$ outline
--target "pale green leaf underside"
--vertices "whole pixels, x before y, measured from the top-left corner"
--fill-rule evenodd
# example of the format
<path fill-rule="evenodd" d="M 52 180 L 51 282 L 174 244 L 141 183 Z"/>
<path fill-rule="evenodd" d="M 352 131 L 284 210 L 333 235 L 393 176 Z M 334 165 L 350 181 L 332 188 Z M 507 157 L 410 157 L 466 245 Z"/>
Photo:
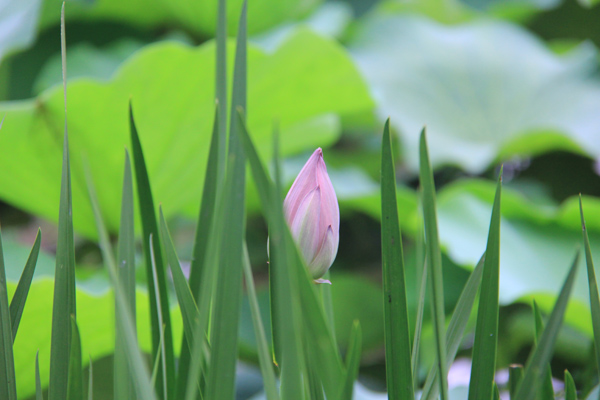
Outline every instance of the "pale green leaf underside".
<path fill-rule="evenodd" d="M 350 43 L 351 53 L 373 89 L 382 119 L 391 116 L 391 123 L 402 136 L 404 153 L 409 165 L 416 171 L 418 137 L 422 126 L 427 125 L 433 167 L 445 164 L 454 164 L 472 172 L 482 172 L 495 158 L 519 154 L 533 154 L 557 148 L 581 152 L 594 156 L 600 155 L 600 142 L 596 140 L 600 118 L 596 106 L 600 100 L 600 82 L 590 76 L 596 62 L 596 50 L 586 43 L 565 56 L 554 55 L 542 42 L 520 27 L 490 20 L 480 20 L 458 25 L 442 25 L 419 17 L 379 12 L 362 21 Z M 540 141 L 540 132 L 552 133 Z"/>

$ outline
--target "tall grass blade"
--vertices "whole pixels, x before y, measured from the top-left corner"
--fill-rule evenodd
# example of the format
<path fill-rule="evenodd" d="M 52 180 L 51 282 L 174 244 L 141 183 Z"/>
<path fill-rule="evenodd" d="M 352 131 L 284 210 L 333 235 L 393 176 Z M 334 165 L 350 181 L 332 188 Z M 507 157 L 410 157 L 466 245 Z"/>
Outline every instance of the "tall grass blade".
<path fill-rule="evenodd" d="M 168 264 L 172 273 L 174 285 L 179 304 L 183 322 L 185 337 L 189 340 L 186 344 L 189 350 L 193 348 L 193 340 L 195 336 L 193 330 L 196 322 L 199 318 L 199 314 L 197 306 L 182 270 L 174 245 L 163 214 L 162 207 L 160 207 L 160 227 L 162 238 L 162 242 L 165 246 L 165 251 Z"/>
<path fill-rule="evenodd" d="M 0 399 L 13 400 L 17 400 L 16 381 L 14 365 L 13 342 L 10 313 L 7 288 L 5 268 L 1 236 L 0 234 Z"/>
<path fill-rule="evenodd" d="M 91 356 L 89 356 L 89 360 L 88 387 L 88 397 L 87 395 L 88 400 L 93 400 L 93 365 Z"/>
<path fill-rule="evenodd" d="M 242 298 L 241 294 L 242 282 L 243 244 L 245 233 L 245 159 L 238 132 L 242 128 L 237 118 L 237 109 L 246 110 L 247 49 L 247 1 L 243 2 L 238 31 L 232 94 L 232 108 L 228 144 L 228 160 L 224 199 L 226 212 L 222 231 L 221 252 L 221 264 L 218 272 L 211 325 L 211 359 L 206 388 L 206 400 L 221 400 L 234 399 L 235 366 L 237 358 L 238 326 Z"/>
<path fill-rule="evenodd" d="M 159 352 L 156 356 L 159 371 L 167 371 L 167 361 L 165 341 L 165 332 L 166 328 L 165 319 L 165 314 L 169 314 L 169 310 L 162 309 L 162 304 L 160 291 L 158 285 L 154 285 L 155 294 L 158 306 L 157 315 L 160 328 L 159 337 Z M 151 258 L 152 272 L 154 281 L 158 282 L 158 278 L 155 248 L 153 244 L 153 234 L 150 234 L 149 243 Z M 168 397 L 168 388 L 167 375 L 161 373 L 160 376 L 157 380 L 162 378 L 162 385 L 158 385 L 163 389 L 162 395 L 164 399 Z"/>
<path fill-rule="evenodd" d="M 225 175 L 227 148 L 227 44 L 227 0 L 218 0 L 217 24 L 216 39 L 216 86 L 216 100 L 217 106 L 215 122 L 215 129 L 217 132 L 217 139 L 215 143 L 218 150 L 215 159 L 217 162 L 216 171 L 216 180 L 221 186 L 224 181 Z"/>
<path fill-rule="evenodd" d="M 396 195 L 396 182 L 392 152 L 389 119 L 385 123 L 382 143 L 381 166 L 381 203 L 382 211 L 381 226 L 384 308 L 385 316 L 384 320 L 385 332 L 386 366 L 386 377 L 389 399 L 414 399 L 413 379 L 411 361 L 411 348 L 406 293 L 405 275 L 401 235 L 399 223 Z"/>
<path fill-rule="evenodd" d="M 447 363 L 446 367 L 449 368 L 457 353 L 474 304 L 475 300 L 480 284 L 483 271 L 485 256 L 482 256 L 466 283 L 454 309 L 446 334 L 447 352 Z M 439 386 L 437 369 L 432 368 L 427 376 L 425 384 L 423 388 L 422 399 L 427 400 L 437 399 L 439 394 Z"/>
<path fill-rule="evenodd" d="M 420 345 L 423 322 L 426 296 L 427 272 L 427 266 L 424 251 L 424 240 L 423 225 L 421 221 L 417 234 L 416 243 L 416 266 L 417 278 L 416 287 L 419 289 L 416 296 L 417 300 L 417 310 L 415 320 L 415 326 L 413 338 L 411 364 L 411 368 L 413 372 L 413 387 L 417 387 L 419 360 Z"/>
<path fill-rule="evenodd" d="M 569 370 L 565 370 L 564 378 L 565 380 L 565 400 L 577 400 L 577 394 L 575 384 L 573 379 L 571 375 L 568 371 Z"/>
<path fill-rule="evenodd" d="M 499 389 L 496 383 L 497 382 L 493 382 L 493 400 L 500 400 L 500 396 Z"/>
<path fill-rule="evenodd" d="M 411 368 L 413 372 L 413 384 L 416 388 L 416 381 L 418 374 L 418 366 L 420 343 L 423 322 L 425 303 L 427 276 L 427 266 L 425 263 L 422 270 L 421 278 L 418 287 L 418 294 L 417 311 L 415 319 L 415 331 L 413 341 L 411 363 Z"/>
<path fill-rule="evenodd" d="M 596 364 L 599 370 L 600 368 L 600 299 L 591 251 L 584 217 L 581 194 L 579 198 L 583 240 L 586 259 L 587 273 L 589 290 L 590 304 L 595 347 L 596 357 Z"/>
<path fill-rule="evenodd" d="M 355 320 L 351 332 L 346 358 L 346 376 L 339 395 L 337 398 L 340 400 L 353 399 L 353 392 L 354 384 L 357 378 L 360 364 L 362 344 L 362 334 L 360 324 L 358 320 Z"/>
<path fill-rule="evenodd" d="M 164 366 L 158 371 L 162 378 L 157 380 L 156 392 L 161 394 L 161 399 L 171 398 L 175 388 L 175 363 L 170 315 L 167 311 L 170 310 L 168 298 L 164 262 L 159 239 L 158 228 L 151 188 L 141 145 L 136 127 L 131 103 L 129 109 L 132 150 L 135 175 L 137 184 L 138 198 L 142 224 L 143 242 L 150 307 L 152 340 L 152 353 L 154 357 L 161 350 L 159 347 L 161 327 L 158 316 L 159 308 L 164 311 L 162 317 L 164 324 Z M 156 280 L 155 282 L 151 261 L 153 255 L 156 263 Z M 151 254 L 148 238 L 152 237 L 155 254 Z M 160 299 L 157 298 L 156 293 L 160 294 Z M 167 393 L 167 397 L 163 397 L 163 393 Z M 166 389 L 161 385 L 166 384 Z M 158 301 L 162 302 L 159 307 Z"/>
<path fill-rule="evenodd" d="M 536 385 L 531 383 L 538 382 L 544 369 L 544 367 L 550 360 L 555 342 L 561 325 L 568 301 L 575 279 L 579 258 L 579 251 L 574 260 L 554 307 L 546 326 L 539 340 L 537 345 L 529 357 L 525 367 L 524 376 L 515 397 L 516 400 L 531 400 L 535 397 Z"/>
<path fill-rule="evenodd" d="M 131 373 L 131 379 L 134 385 L 137 398 L 147 400 L 156 400 L 156 397 L 145 360 L 138 346 L 134 319 L 130 311 L 131 303 L 121 281 L 118 276 L 118 269 L 116 264 L 106 228 L 103 222 L 91 176 L 86 176 L 89 195 L 99 236 L 99 243 L 104 263 L 114 289 L 116 306 L 115 311 L 117 335 L 123 339 L 122 349 Z M 124 207 L 130 215 L 125 218 L 129 221 L 133 222 L 133 206 Z M 124 197 L 132 195 L 132 189 L 130 185 L 124 192 Z M 131 179 L 127 180 L 128 161 L 125 167 L 125 182 L 131 183 Z M 124 202 L 128 203 L 133 200 L 124 198 Z M 125 253 L 129 253 L 130 249 L 126 249 Z M 124 235 L 121 231 L 120 236 Z"/>
<path fill-rule="evenodd" d="M 499 309 L 499 280 L 501 201 L 502 169 L 500 170 L 492 212 L 484 263 L 473 351 L 473 360 L 469 388 L 469 400 L 486 399 L 492 397 L 496 363 Z"/>
<path fill-rule="evenodd" d="M 126 306 L 131 317 L 132 327 L 136 339 L 136 293 L 135 270 L 135 249 L 133 183 L 129 154 L 125 150 L 125 161 L 123 179 L 120 223 L 117 252 L 117 268 L 116 275 L 125 298 Z M 115 350 L 113 367 L 114 373 L 114 400 L 136 400 L 136 395 L 133 377 L 133 372 L 128 362 L 128 356 L 125 350 L 124 326 L 120 322 L 120 303 L 115 295 Z"/>
<path fill-rule="evenodd" d="M 33 277 L 40 249 L 41 239 L 41 231 L 38 229 L 35 241 L 20 278 L 16 289 L 13 295 L 10 305 L 10 317 L 12 329 L 12 335 L 13 341 L 15 340 L 19 325 L 25 305 L 26 301 Z"/>
<path fill-rule="evenodd" d="M 39 367 L 39 350 L 36 352 L 35 369 L 36 392 L 36 400 L 44 400 L 43 397 L 43 392 L 41 382 Z"/>
<path fill-rule="evenodd" d="M 61 47 L 65 116 L 65 122 L 60 200 L 58 224 L 58 231 L 52 322 L 49 389 L 48 400 L 63 400 L 67 399 L 69 365 L 71 346 L 71 316 L 76 317 L 75 278 L 75 263 L 72 210 L 70 164 L 68 139 L 67 120 L 66 59 L 66 39 L 65 34 L 64 11 L 65 4 L 63 3 L 61 14 Z"/>
<path fill-rule="evenodd" d="M 421 131 L 420 144 L 420 183 L 421 187 L 426 243 L 426 257 L 430 265 L 429 276 L 429 283 L 432 301 L 432 315 L 436 347 L 437 367 L 441 397 L 441 400 L 448 400 L 447 368 L 446 357 L 447 352 L 446 345 L 446 338 L 444 330 L 445 319 L 444 310 L 443 277 L 437 222 L 436 210 L 435 189 L 431 167 L 429 160 L 426 138 L 425 128 Z"/>
<path fill-rule="evenodd" d="M 257 344 L 259 360 L 264 389 L 267 400 L 279 400 L 279 395 L 277 388 L 273 365 L 269 350 L 264 327 L 262 321 L 254 284 L 254 281 L 249 257 L 246 246 L 244 246 L 244 260 L 243 265 L 246 285 L 256 340 Z"/>
<path fill-rule="evenodd" d="M 550 399 L 554 398 L 554 389 L 552 383 L 552 375 L 551 370 L 549 362 L 545 367 L 542 378 L 538 385 L 537 396 L 536 394 L 537 399 L 541 400 Z M 536 345 L 542 334 L 544 328 L 544 324 L 540 309 L 534 299 L 533 304 L 533 309 L 535 329 L 535 343 Z"/>
<path fill-rule="evenodd" d="M 216 200 L 217 192 L 220 181 L 218 180 L 219 142 L 219 114 L 221 107 L 217 104 L 215 114 L 213 129 L 207 164 L 201 203 L 195 235 L 193 254 L 190 267 L 189 287 L 195 301 L 200 301 L 201 280 L 203 273 L 203 266 L 206 260 L 207 248 L 209 242 L 215 213 L 216 215 Z M 190 367 L 190 358 L 193 347 L 188 346 L 188 335 L 184 332 L 182 340 L 181 347 L 177 380 L 177 394 L 176 398 L 180 399 L 185 396 Z"/>
<path fill-rule="evenodd" d="M 523 366 L 519 364 L 513 364 L 509 366 L 509 379 L 508 383 L 510 399 L 515 399 L 516 393 L 519 386 L 523 378 L 524 370 Z"/>
<path fill-rule="evenodd" d="M 69 364 L 69 370 L 68 393 L 67 400 L 83 400 L 83 380 L 82 367 L 81 344 L 77 323 L 74 316 L 71 316 L 71 348 Z"/>

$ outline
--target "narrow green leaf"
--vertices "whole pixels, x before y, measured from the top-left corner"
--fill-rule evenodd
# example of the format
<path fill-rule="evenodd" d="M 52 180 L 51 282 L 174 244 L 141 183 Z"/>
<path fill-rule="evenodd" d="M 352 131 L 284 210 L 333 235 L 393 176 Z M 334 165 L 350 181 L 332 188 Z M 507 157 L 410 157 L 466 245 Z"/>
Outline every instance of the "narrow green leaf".
<path fill-rule="evenodd" d="M 68 376 L 69 374 L 67 397 L 68 400 L 83 400 L 83 381 L 82 366 L 81 345 L 79 331 L 75 318 L 72 314 L 71 319 L 71 347 Z"/>
<path fill-rule="evenodd" d="M 427 264 L 424 264 L 419 285 L 416 319 L 415 324 L 415 331 L 413 339 L 412 355 L 411 360 L 411 366 L 413 373 L 413 385 L 416 386 L 416 381 L 418 374 L 418 366 L 420 343 L 423 321 L 425 302 L 427 275 Z"/>
<path fill-rule="evenodd" d="M 49 391 L 48 396 L 49 400 L 67 400 L 68 377 L 71 343 L 71 316 L 76 317 L 75 276 L 75 262 L 72 211 L 71 181 L 67 124 L 66 55 L 66 44 L 64 14 L 64 1 L 61 12 L 61 46 L 65 116 L 65 121 L 61 186 L 58 226 L 58 231 L 52 322 L 50 366 Z"/>
<path fill-rule="evenodd" d="M 23 312 L 35 269 L 40 248 L 41 240 L 41 231 L 38 229 L 35 241 L 20 278 L 16 289 L 13 295 L 10 305 L 10 315 L 13 341 L 15 340 L 21 317 Z"/>
<path fill-rule="evenodd" d="M 362 344 L 362 335 L 359 321 L 355 320 L 353 325 L 346 357 L 346 374 L 344 383 L 341 387 L 340 393 L 337 398 L 340 400 L 353 399 L 353 392 L 354 384 L 357 378 L 360 364 Z"/>
<path fill-rule="evenodd" d="M 446 367 L 449 368 L 457 353 L 467 324 L 472 310 L 482 277 L 485 256 L 482 256 L 466 283 L 456 305 L 446 332 L 447 352 L 447 363 Z M 439 389 L 437 369 L 432 368 L 427 377 L 423 390 L 422 399 L 427 400 L 437 399 L 439 393 Z"/>
<path fill-rule="evenodd" d="M 500 396 L 499 389 L 496 383 L 497 382 L 493 382 L 493 400 L 500 400 Z"/>
<path fill-rule="evenodd" d="M 418 226 L 415 248 L 416 254 L 416 274 L 417 278 L 416 285 L 418 291 L 416 295 L 417 301 L 417 310 L 415 320 L 415 326 L 413 340 L 411 363 L 411 368 L 413 372 L 413 387 L 418 387 L 418 376 L 419 360 L 420 344 L 425 306 L 427 277 L 427 269 L 424 251 L 424 237 L 422 219 Z M 423 215 L 419 207 L 419 215 Z"/>
<path fill-rule="evenodd" d="M 117 261 L 118 269 L 116 275 L 123 292 L 128 310 L 131 316 L 134 334 L 136 333 L 136 293 L 135 270 L 135 252 L 133 183 L 129 155 L 125 150 L 125 161 L 123 179 L 120 223 L 117 252 Z M 115 294 L 115 350 L 113 367 L 114 371 L 114 399 L 119 400 L 136 400 L 136 395 L 132 370 L 128 362 L 129 357 L 125 350 L 124 326 L 121 325 L 119 314 L 120 303 Z"/>
<path fill-rule="evenodd" d="M 237 110 L 246 110 L 247 48 L 247 2 L 244 1 L 239 22 L 231 104 L 232 107 L 228 141 L 228 162 L 224 189 L 226 213 L 223 227 L 221 245 L 221 260 L 216 283 L 210 336 L 211 348 L 210 368 L 206 385 L 206 399 L 211 400 L 226 400 L 234 398 L 235 367 L 237 359 L 238 325 L 241 306 L 241 300 L 243 252 L 243 242 L 245 235 L 245 159 L 238 132 L 242 124 L 237 117 Z"/>
<path fill-rule="evenodd" d="M 552 376 L 551 369 L 549 364 L 547 364 L 541 380 L 538 384 L 537 394 L 536 395 L 537 399 L 541 400 L 550 399 L 554 398 L 554 391 L 552 383 Z M 542 334 L 544 328 L 544 324 L 540 309 L 534 299 L 533 304 L 533 309 L 535 328 L 535 343 L 536 345 Z"/>
<path fill-rule="evenodd" d="M 538 382 L 541 376 L 544 367 L 550 360 L 555 342 L 557 338 L 567 304 L 575 279 L 579 258 L 579 251 L 574 260 L 549 319 L 545 329 L 535 348 L 528 358 L 526 365 L 523 379 L 515 397 L 516 400 L 531 400 L 535 397 L 536 385 L 530 384 L 533 382 Z"/>
<path fill-rule="evenodd" d="M 444 311 L 443 278 L 436 211 L 435 188 L 427 146 L 425 128 L 421 131 L 420 144 L 420 182 L 422 193 L 423 213 L 425 226 L 426 246 L 426 256 L 430 266 L 429 277 L 429 283 L 432 301 L 432 315 L 436 347 L 437 367 L 441 397 L 441 400 L 448 400 L 447 370 L 446 355 L 446 337 L 444 331 L 445 318 Z"/>
<path fill-rule="evenodd" d="M 307 365 L 306 372 L 307 378 L 304 383 L 306 387 L 305 392 L 311 400 L 326 400 L 322 382 L 317 371 L 316 365 L 319 361 L 318 356 L 315 351 L 311 351 L 311 345 L 305 339 L 304 344 L 304 355 Z M 303 336 L 306 339 L 306 335 Z"/>
<path fill-rule="evenodd" d="M 157 363 L 159 371 L 167 371 L 167 364 L 165 338 L 165 332 L 166 328 L 165 319 L 165 315 L 169 314 L 169 310 L 161 308 L 163 303 L 158 285 L 154 285 L 155 294 L 158 306 L 157 315 L 160 328 L 159 337 L 159 351 L 156 356 Z M 153 243 L 153 235 L 151 232 L 148 245 L 150 250 L 152 270 L 152 278 L 156 283 L 159 280 L 157 271 L 156 256 L 156 252 Z M 168 398 L 168 388 L 167 375 L 161 373 L 159 378 L 157 380 L 162 379 L 162 385 L 157 385 L 162 388 L 163 392 L 161 393 L 163 398 Z"/>
<path fill-rule="evenodd" d="M 14 364 L 13 345 L 13 341 L 9 306 L 6 279 L 4 259 L 2 245 L 1 234 L 0 237 L 0 398 L 8 400 L 17 400 L 16 383 Z"/>
<path fill-rule="evenodd" d="M 577 400 L 577 393 L 574 381 L 571 375 L 568 371 L 569 370 L 565 370 L 564 378 L 565 380 L 565 400 Z"/>
<path fill-rule="evenodd" d="M 246 284 L 252 317 L 255 336 L 257 344 L 259 360 L 263 382 L 264 389 L 267 400 L 279 400 L 279 395 L 277 389 L 275 375 L 263 324 L 261 318 L 260 311 L 256 294 L 250 261 L 246 246 L 244 246 L 244 262 L 243 264 Z"/>
<path fill-rule="evenodd" d="M 499 309 L 499 302 L 498 298 L 499 290 L 500 237 L 502 172 L 501 168 L 496 191 L 489 230 L 482 278 L 473 352 L 473 360 L 469 388 L 469 400 L 488 399 L 492 397 L 496 363 Z"/>
<path fill-rule="evenodd" d="M 590 304 L 594 337 L 596 356 L 596 363 L 599 370 L 600 368 L 600 299 L 593 261 L 584 217 L 581 194 L 579 198 L 583 240 L 586 259 L 587 273 L 589 289 Z"/>
<path fill-rule="evenodd" d="M 198 308 L 192 294 L 182 270 L 175 248 L 162 211 L 162 207 L 160 207 L 160 227 L 162 238 L 162 243 L 164 243 L 168 263 L 172 272 L 173 280 L 176 293 L 179 302 L 184 328 L 184 337 L 187 341 L 184 345 L 190 352 L 194 345 L 193 340 L 198 336 L 201 340 L 205 339 L 200 334 L 196 335 L 194 331 L 197 322 L 200 318 Z M 185 385 L 181 392 L 184 393 L 187 385 Z M 197 387 L 202 385 L 200 380 Z M 184 371 L 187 375 L 188 370 Z M 206 365 L 203 365 L 203 371 Z"/>
<path fill-rule="evenodd" d="M 139 348 L 136 335 L 135 322 L 130 310 L 131 306 L 127 292 L 119 278 L 113 253 L 106 228 L 103 222 L 91 177 L 88 172 L 86 176 L 89 195 L 97 227 L 100 247 L 104 263 L 114 289 L 116 306 L 115 311 L 117 336 L 123 339 L 123 352 L 126 356 L 126 362 L 131 372 L 131 379 L 136 390 L 137 398 L 147 400 L 156 400 L 156 397 L 145 360 Z M 129 204 L 124 208 L 130 215 L 124 217 L 129 223 L 133 223 L 133 213 L 131 179 L 127 180 L 129 160 L 126 156 L 125 175 L 124 184 L 129 183 L 128 189 L 124 190 L 123 203 Z M 122 263 L 122 257 L 131 252 L 132 248 L 124 248 L 123 253 L 119 256 Z M 119 233 L 121 237 L 128 234 L 124 232 L 129 229 L 129 225 Z M 123 246 L 133 246 L 133 242 L 124 241 L 130 243 Z"/>
<path fill-rule="evenodd" d="M 155 386 L 158 375 L 159 367 L 161 363 L 162 358 L 161 357 L 162 351 L 158 351 L 160 352 L 157 352 L 156 356 L 152 365 L 153 365 L 151 378 L 152 386 Z M 160 340 L 159 344 L 161 349 L 163 348 L 162 347 L 164 335 L 161 333 L 160 338 Z"/>
<path fill-rule="evenodd" d="M 44 400 L 43 397 L 43 392 L 41 382 L 39 367 L 39 349 L 36 353 L 35 369 L 36 389 L 36 400 Z"/>
<path fill-rule="evenodd" d="M 388 118 L 385 124 L 383 133 L 381 163 L 381 205 L 382 209 L 381 226 L 384 307 L 385 315 L 386 380 L 389 399 L 414 399 L 413 379 L 411 361 L 411 346 L 406 295 L 405 276 L 401 235 L 398 217 L 398 212 L 396 196 L 396 182 Z"/>
<path fill-rule="evenodd" d="M 216 160 L 218 160 L 216 168 L 216 180 L 221 186 L 225 178 L 227 147 L 227 78 L 227 0 L 218 0 L 217 24 L 216 37 L 216 100 L 217 106 L 215 122 L 215 130 L 218 132 L 215 144 L 218 149 Z"/>
<path fill-rule="evenodd" d="M 508 382 L 510 398 L 513 399 L 515 398 L 517 390 L 521 382 L 523 377 L 524 369 L 522 365 L 518 364 L 511 364 L 509 367 L 509 380 Z"/>
<path fill-rule="evenodd" d="M 88 384 L 88 400 L 93 400 L 93 365 L 91 356 L 89 356 L 89 365 Z"/>
<path fill-rule="evenodd" d="M 200 300 L 201 280 L 203 273 L 203 266 L 206 260 L 207 247 L 209 243 L 210 237 L 211 229 L 216 211 L 217 186 L 220 181 L 218 177 L 219 145 L 219 114 L 221 107 L 217 104 L 213 126 L 213 130 L 207 164 L 201 203 L 195 235 L 192 260 L 190 266 L 189 286 L 193 296 L 196 301 Z M 192 347 L 188 346 L 188 335 L 184 332 L 182 340 L 181 347 L 177 380 L 177 394 L 176 398 L 183 398 L 185 395 L 189 373 Z"/>
<path fill-rule="evenodd" d="M 152 193 L 142 148 L 136 127 L 131 103 L 129 109 L 132 148 L 137 186 L 139 205 L 142 223 L 144 256 L 146 261 L 146 270 L 150 307 L 153 357 L 160 350 L 159 345 L 160 339 L 161 325 L 158 320 L 158 307 L 156 293 L 160 293 L 160 310 L 170 310 L 168 298 L 165 272 Z M 159 372 L 162 378 L 157 380 L 156 392 L 161 394 L 161 399 L 165 400 L 170 397 L 175 387 L 175 361 L 173 349 L 173 342 L 170 318 L 170 314 L 166 311 L 163 316 L 164 328 L 164 366 Z M 156 277 L 154 282 L 151 262 L 152 256 L 148 240 L 151 236 L 153 240 L 152 244 L 155 250 Z M 168 397 L 162 397 L 165 392 Z M 162 386 L 166 382 L 166 388 Z"/>

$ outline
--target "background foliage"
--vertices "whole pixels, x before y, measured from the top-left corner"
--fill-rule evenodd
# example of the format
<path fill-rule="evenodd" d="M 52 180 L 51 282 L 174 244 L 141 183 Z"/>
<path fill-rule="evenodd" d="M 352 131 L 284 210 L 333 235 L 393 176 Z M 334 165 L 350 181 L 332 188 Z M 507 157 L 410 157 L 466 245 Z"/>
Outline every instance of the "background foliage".
<path fill-rule="evenodd" d="M 500 250 L 500 333 L 498 369 L 525 358 L 534 337 L 528 306 L 533 296 L 546 313 L 551 309 L 581 237 L 577 195 L 582 192 L 592 253 L 600 254 L 600 133 L 598 56 L 600 8 L 595 1 L 553 0 L 464 0 L 386 1 L 250 0 L 248 12 L 248 126 L 263 162 L 272 159 L 271 132 L 274 125 L 280 127 L 284 182 L 288 186 L 310 152 L 321 146 L 339 199 L 342 213 L 340 251 L 332 269 L 332 294 L 337 341 L 345 350 L 354 319 L 361 321 L 363 347 L 360 377 L 370 388 L 384 388 L 384 312 L 381 307 L 379 153 L 383 121 L 390 116 L 396 162 L 398 213 L 404 235 L 407 282 L 417 282 L 419 219 L 417 180 L 419 132 L 427 124 L 430 155 L 438 191 L 439 234 L 443 253 L 445 310 L 452 310 L 467 278 L 485 247 L 499 164 L 504 164 L 504 186 L 501 212 L 502 240 Z M 162 203 L 180 258 L 191 260 L 194 218 L 200 200 L 214 113 L 216 1 L 75 0 L 67 2 L 68 98 L 73 205 L 76 240 L 78 322 L 85 364 L 89 353 L 99 382 L 111 376 L 109 359 L 114 349 L 113 295 L 101 265 L 93 214 L 88 198 L 84 166 L 88 164 L 109 233 L 115 235 L 119 227 L 123 148 L 129 144 L 128 102 L 132 98 L 155 201 Z M 35 394 L 34 359 L 39 348 L 42 385 L 48 377 L 54 261 L 60 192 L 63 117 L 59 35 L 60 1 L 26 0 L 0 5 L 0 114 L 4 119 L 0 133 L 0 205 L 9 296 L 15 289 L 38 225 L 43 225 L 42 250 L 15 346 L 15 367 L 20 397 Z M 554 372 L 569 367 L 579 387 L 594 384 L 588 378 L 595 367 L 590 350 L 592 334 L 586 276 L 580 266 L 552 365 Z M 263 319 L 268 317 L 266 270 L 266 228 L 259 215 L 257 190 L 249 180 L 247 237 Z M 254 368 L 258 357 L 248 298 L 243 298 L 240 326 L 240 358 L 248 363 L 238 368 L 240 399 L 259 389 Z M 141 266 L 137 275 L 137 326 L 149 326 L 145 275 Z M 234 37 L 242 1 L 228 1 L 228 33 Z M 416 285 L 409 284 L 407 297 L 411 322 L 417 311 Z M 421 380 L 432 360 L 431 346 L 423 345 Z M 175 338 L 184 330 L 178 309 L 171 310 Z M 423 343 L 433 344 L 432 324 L 426 312 Z M 97 399 L 113 392 L 109 385 L 96 385 Z M 148 331 L 138 330 L 142 348 L 150 348 Z M 229 68 L 233 71 L 234 39 L 228 45 Z M 468 355 L 468 339 L 461 348 Z"/>

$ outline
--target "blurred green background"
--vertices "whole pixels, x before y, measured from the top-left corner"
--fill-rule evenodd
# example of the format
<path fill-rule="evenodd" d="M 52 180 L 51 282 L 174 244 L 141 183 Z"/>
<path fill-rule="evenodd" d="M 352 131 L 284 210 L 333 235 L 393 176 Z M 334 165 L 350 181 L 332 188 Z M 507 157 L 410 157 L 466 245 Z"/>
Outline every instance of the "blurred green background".
<path fill-rule="evenodd" d="M 417 168 L 417 138 L 422 126 L 427 125 L 431 159 L 435 168 L 447 311 L 451 311 L 469 273 L 485 248 L 496 174 L 504 164 L 501 254 L 499 368 L 524 360 L 532 342 L 533 323 L 528 306 L 533 297 L 548 311 L 581 239 L 576 195 L 582 192 L 593 253 L 600 254 L 600 85 L 598 47 L 600 43 L 600 3 L 594 0 L 449 0 L 395 1 L 249 0 L 248 125 L 265 162 L 269 161 L 272 126 L 279 125 L 288 186 L 314 148 L 322 146 L 329 173 L 338 195 L 341 210 L 340 249 L 330 273 L 339 345 L 344 349 L 353 319 L 361 319 L 364 345 L 360 381 L 376 390 L 385 389 L 379 224 L 379 152 L 383 122 L 389 116 L 395 136 L 400 217 L 405 241 L 409 282 L 415 282 L 415 240 L 419 224 Z M 82 165 L 89 164 L 107 226 L 115 232 L 119 216 L 123 148 L 128 146 L 127 102 L 132 98 L 155 199 L 163 204 L 182 260 L 189 260 L 208 149 L 214 102 L 216 0 L 69 0 L 66 5 L 69 128 L 73 181 L 73 204 L 78 270 L 78 318 L 84 354 L 93 358 L 98 400 L 112 394 L 113 299 L 103 270 Z M 38 226 L 42 226 L 43 250 L 14 350 L 19 393 L 24 399 L 34 393 L 34 353 L 39 349 L 42 380 L 48 379 L 52 284 L 64 117 L 61 82 L 59 20 L 60 0 L 19 0 L 0 3 L 0 117 L 4 119 L 0 135 L 0 208 L 10 291 L 14 289 Z M 568 367 L 582 388 L 592 384 L 591 332 L 584 272 L 580 272 L 553 363 L 556 373 Z M 248 190 L 248 241 L 263 308 L 269 307 L 266 289 L 266 229 L 252 184 Z M 241 329 L 240 399 L 261 388 L 253 369 L 256 353 L 248 303 L 244 304 Z M 149 326 L 143 273 L 139 270 L 139 326 Z M 431 329 L 426 319 L 422 354 L 424 367 L 431 363 Z M 242 0 L 229 0 L 229 32 L 233 36 Z M 468 355 L 472 337 L 466 336 L 461 355 Z M 140 328 L 142 346 L 149 347 L 149 335 Z M 415 313 L 416 297 L 409 291 L 409 305 Z M 181 319 L 174 309 L 175 326 L 181 331 Z M 233 46 L 227 62 L 233 65 Z"/>

